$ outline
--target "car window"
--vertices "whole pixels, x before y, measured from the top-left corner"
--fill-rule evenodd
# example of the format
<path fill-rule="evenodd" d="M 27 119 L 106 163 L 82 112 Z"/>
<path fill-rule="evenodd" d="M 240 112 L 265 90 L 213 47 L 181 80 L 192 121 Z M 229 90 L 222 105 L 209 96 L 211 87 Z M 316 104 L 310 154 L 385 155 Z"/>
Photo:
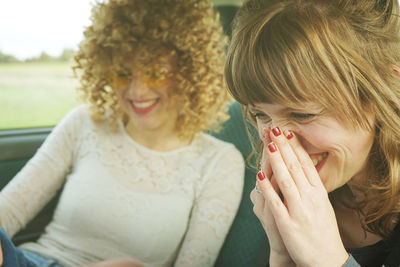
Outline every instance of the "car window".
<path fill-rule="evenodd" d="M 73 52 L 77 50 L 77 46 L 82 37 L 82 33 L 85 26 L 90 24 L 89 19 L 92 0 L 70 0 L 66 1 L 42 0 L 37 1 L 25 0 L 4 1 L 0 13 L 0 130 L 53 126 L 71 109 L 79 103 L 75 90 L 79 83 L 74 77 L 71 69 Z M 241 0 L 211 0 L 216 5 L 240 5 Z"/>
<path fill-rule="evenodd" d="M 23 0 L 4 1 L 0 13 L 0 129 L 12 129 L 51 126 L 56 124 L 68 111 L 79 103 L 76 97 L 75 88 L 79 85 L 74 77 L 71 69 L 72 61 L 72 56 L 81 38 L 85 25 L 89 25 L 90 7 L 90 0 L 70 0 L 66 1 L 42 0 L 37 1 Z"/>

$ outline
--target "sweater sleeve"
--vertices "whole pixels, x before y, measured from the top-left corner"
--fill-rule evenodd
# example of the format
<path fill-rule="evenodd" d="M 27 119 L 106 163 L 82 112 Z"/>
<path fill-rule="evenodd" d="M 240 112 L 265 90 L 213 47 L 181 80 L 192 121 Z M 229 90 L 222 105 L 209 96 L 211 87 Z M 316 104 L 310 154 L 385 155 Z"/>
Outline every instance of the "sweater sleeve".
<path fill-rule="evenodd" d="M 361 266 L 355 259 L 351 254 L 349 254 L 349 258 L 348 259 L 343 266 L 344 267 L 361 267 Z"/>
<path fill-rule="evenodd" d="M 217 154 L 212 163 L 210 163 L 204 184 L 200 193 L 194 203 L 188 228 L 177 258 L 175 262 L 175 266 L 188 266 L 192 267 L 201 266 L 212 266 L 216 259 L 235 216 L 241 199 L 244 179 L 244 162 L 241 154 L 233 145 L 229 145 Z"/>
<path fill-rule="evenodd" d="M 11 237 L 20 230 L 25 227 L 28 222 L 35 217 L 40 210 L 49 202 L 63 184 L 66 176 L 72 166 L 74 148 L 76 148 L 77 136 L 83 110 L 83 106 L 70 111 L 63 120 L 54 128 L 45 141 L 35 154 L 22 169 L 5 187 L 0 193 L 0 216 L 3 227 Z"/>

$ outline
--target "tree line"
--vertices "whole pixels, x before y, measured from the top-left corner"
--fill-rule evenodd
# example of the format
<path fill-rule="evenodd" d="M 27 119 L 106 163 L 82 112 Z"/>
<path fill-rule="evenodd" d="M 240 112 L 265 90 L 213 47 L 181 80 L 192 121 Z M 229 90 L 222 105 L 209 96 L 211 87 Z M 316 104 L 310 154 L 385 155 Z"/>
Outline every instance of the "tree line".
<path fill-rule="evenodd" d="M 64 49 L 60 55 L 55 57 L 50 55 L 45 52 L 42 52 L 39 56 L 28 58 L 24 60 L 20 60 L 14 56 L 9 54 L 4 53 L 0 50 L 0 63 L 11 63 L 32 62 L 66 62 L 70 60 L 73 56 L 75 52 L 73 49 L 67 49 Z"/>

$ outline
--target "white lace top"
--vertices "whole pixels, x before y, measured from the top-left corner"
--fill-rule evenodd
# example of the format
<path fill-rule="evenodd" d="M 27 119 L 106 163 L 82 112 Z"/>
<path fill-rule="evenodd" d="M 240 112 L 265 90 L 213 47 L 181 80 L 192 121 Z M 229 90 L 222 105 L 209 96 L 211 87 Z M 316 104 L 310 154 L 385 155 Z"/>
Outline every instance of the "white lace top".
<path fill-rule="evenodd" d="M 36 243 L 25 243 L 21 247 L 55 259 L 65 266 L 76 266 L 116 258 L 129 258 L 137 260 L 146 266 L 212 266 L 216 258 L 235 215 L 241 198 L 244 173 L 244 163 L 240 152 L 231 144 L 226 143 L 206 134 L 198 134 L 189 146 L 166 152 L 158 152 L 148 149 L 133 141 L 122 128 L 118 133 L 111 133 L 107 124 L 96 124 L 90 119 L 87 107 L 81 106 L 70 112 L 54 129 L 37 153 L 7 186 L 0 192 L 0 215 L 4 229 L 12 236 L 27 224 L 55 194 L 58 189 L 66 183 L 52 221 L 47 227 L 45 232 Z"/>

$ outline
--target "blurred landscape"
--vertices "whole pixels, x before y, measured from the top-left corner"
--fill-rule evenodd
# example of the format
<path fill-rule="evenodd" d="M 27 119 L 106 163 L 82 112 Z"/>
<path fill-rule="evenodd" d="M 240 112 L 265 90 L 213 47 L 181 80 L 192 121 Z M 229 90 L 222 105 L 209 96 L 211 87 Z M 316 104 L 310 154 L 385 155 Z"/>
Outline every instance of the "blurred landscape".
<path fill-rule="evenodd" d="M 51 126 L 56 124 L 68 111 L 79 103 L 76 96 L 75 90 L 78 85 L 77 79 L 73 77 L 72 67 L 72 58 L 74 51 L 70 49 L 66 49 L 57 57 L 52 57 L 43 52 L 38 57 L 30 58 L 21 61 L 12 56 L 0 52 L 0 129 L 11 129 L 37 127 Z"/>

